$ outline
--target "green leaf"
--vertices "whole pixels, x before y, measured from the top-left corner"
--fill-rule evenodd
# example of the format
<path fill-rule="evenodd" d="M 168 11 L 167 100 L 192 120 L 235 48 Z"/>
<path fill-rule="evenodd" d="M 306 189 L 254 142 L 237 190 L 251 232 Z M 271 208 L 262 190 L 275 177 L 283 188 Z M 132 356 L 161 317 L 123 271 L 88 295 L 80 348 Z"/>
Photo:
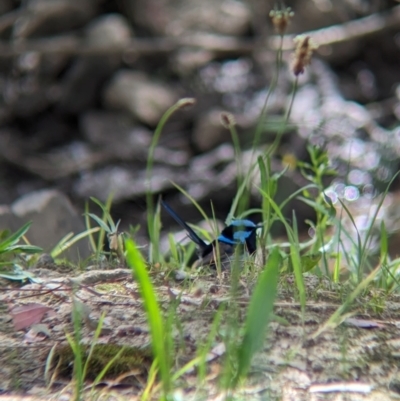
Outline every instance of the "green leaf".
<path fill-rule="evenodd" d="M 32 223 L 28 222 L 18 230 L 3 241 L 0 244 L 0 253 L 2 253 L 7 252 L 7 248 L 12 245 L 15 245 L 26 232 L 27 232 L 29 228 Z"/>
<path fill-rule="evenodd" d="M 43 251 L 43 249 L 39 247 L 31 245 L 17 244 L 15 245 L 9 246 L 6 250 L 2 251 L 0 251 L 0 254 L 7 252 L 19 252 L 31 254 L 44 252 Z"/>
<path fill-rule="evenodd" d="M 323 255 L 320 253 L 315 253 L 317 254 L 307 254 L 300 257 L 302 269 L 303 273 L 311 270 L 317 265 Z"/>
<path fill-rule="evenodd" d="M 111 233 L 111 230 L 107 224 L 100 218 L 94 214 L 90 213 L 88 215 L 97 222 L 102 229 L 108 233 Z"/>
<path fill-rule="evenodd" d="M 179 256 L 178 251 L 175 240 L 173 234 L 169 234 L 168 236 L 170 253 L 171 254 L 173 259 L 177 261 L 179 264 Z"/>
<path fill-rule="evenodd" d="M 107 210 L 104 204 L 97 199 L 93 197 L 90 197 L 90 201 L 91 200 L 95 203 L 101 208 L 103 212 L 106 212 Z"/>
<path fill-rule="evenodd" d="M 270 179 L 269 168 L 268 170 L 264 160 L 260 155 L 257 160 L 260 175 L 261 187 L 265 192 L 269 194 L 272 199 L 275 194 L 275 189 Z M 262 215 L 263 221 L 267 221 L 270 214 L 270 207 L 269 202 L 267 198 L 263 197 L 262 208 Z"/>
<path fill-rule="evenodd" d="M 300 200 L 303 202 L 308 205 L 312 208 L 316 210 L 315 211 L 327 216 L 331 217 L 331 211 L 326 209 L 323 205 L 318 204 L 316 201 L 305 198 L 301 196 L 300 196 L 296 198 Z"/>
<path fill-rule="evenodd" d="M 21 270 L 16 271 L 18 272 L 1 272 L 0 270 L 0 277 L 10 280 L 15 281 L 24 281 L 28 280 L 32 282 L 41 282 L 41 280 L 40 279 L 36 279 L 32 273 Z"/>

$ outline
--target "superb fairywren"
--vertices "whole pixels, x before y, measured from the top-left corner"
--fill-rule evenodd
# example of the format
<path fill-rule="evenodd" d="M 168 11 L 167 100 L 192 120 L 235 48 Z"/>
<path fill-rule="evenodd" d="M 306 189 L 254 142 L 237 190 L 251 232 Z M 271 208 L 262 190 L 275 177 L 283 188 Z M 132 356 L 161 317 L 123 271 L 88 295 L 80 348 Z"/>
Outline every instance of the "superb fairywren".
<path fill-rule="evenodd" d="M 189 237 L 198 246 L 199 264 L 215 264 L 216 255 L 218 254 L 215 247 L 218 247 L 220 257 L 222 262 L 234 254 L 236 246 L 241 245 L 246 249 L 249 254 L 253 254 L 256 250 L 256 229 L 260 227 L 251 221 L 246 219 L 240 219 L 234 220 L 231 224 L 224 228 L 216 240 L 209 244 L 202 240 L 194 231 L 165 201 L 161 201 L 162 205 L 181 227 L 185 229 Z"/>

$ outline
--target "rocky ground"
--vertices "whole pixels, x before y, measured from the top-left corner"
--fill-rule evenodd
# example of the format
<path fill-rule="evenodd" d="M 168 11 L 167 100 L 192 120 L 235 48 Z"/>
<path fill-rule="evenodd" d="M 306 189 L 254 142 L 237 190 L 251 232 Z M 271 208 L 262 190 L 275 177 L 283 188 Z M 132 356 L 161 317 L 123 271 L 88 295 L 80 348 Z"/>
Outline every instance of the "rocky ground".
<path fill-rule="evenodd" d="M 84 304 L 82 334 L 83 342 L 90 345 L 101 314 L 107 314 L 99 341 L 99 354 L 91 366 L 88 379 L 94 380 L 103 367 L 122 347 L 126 345 L 126 362 L 114 366 L 97 387 L 96 396 L 105 399 L 134 399 L 143 391 L 151 361 L 149 350 L 149 333 L 136 282 L 131 280 L 131 272 L 125 269 L 93 270 L 79 275 L 68 273 L 58 265 L 34 270 L 35 275 L 44 281 L 40 284 L 30 284 L 2 294 L 3 310 L 0 337 L 2 366 L 0 370 L 0 378 L 4 394 L 24 394 L 36 399 L 69 399 L 72 391 L 70 363 L 74 360 L 67 346 L 65 333 L 73 330 L 71 319 L 71 291 L 75 286 L 75 303 Z M 370 297 L 359 299 L 343 318 L 343 324 L 320 331 L 328 319 L 342 304 L 338 291 L 327 282 L 310 275 L 305 277 L 309 299 L 303 323 L 291 280 L 286 277 L 280 284 L 280 289 L 274 312 L 278 318 L 270 326 L 263 349 L 257 353 L 247 383 L 235 396 L 253 400 L 393 400 L 400 395 L 400 379 L 398 367 L 400 352 L 400 344 L 398 340 L 400 299 L 395 296 L 387 297 L 383 308 L 375 307 Z M 163 310 L 174 310 L 175 366 L 181 366 L 196 356 L 198 342 L 205 342 L 217 309 L 230 298 L 229 277 L 218 280 L 214 274 L 206 274 L 187 283 L 179 283 L 164 273 L 152 271 Z M 190 371 L 176 382 L 176 393 L 187 399 L 219 400 L 222 394 L 216 379 L 221 372 L 224 353 L 223 344 L 218 340 L 229 323 L 227 313 L 212 344 L 205 383 L 198 387 L 196 371 Z M 238 314 L 240 321 L 244 318 L 253 284 L 251 279 L 242 281 L 238 291 Z M 40 310 L 42 321 L 30 330 L 25 328 L 28 318 Z M 332 385 L 340 386 L 333 392 L 327 392 Z M 46 390 L 46 384 L 52 383 L 51 390 Z M 101 351 L 101 346 L 115 349 Z M 55 355 L 49 355 L 55 345 Z"/>

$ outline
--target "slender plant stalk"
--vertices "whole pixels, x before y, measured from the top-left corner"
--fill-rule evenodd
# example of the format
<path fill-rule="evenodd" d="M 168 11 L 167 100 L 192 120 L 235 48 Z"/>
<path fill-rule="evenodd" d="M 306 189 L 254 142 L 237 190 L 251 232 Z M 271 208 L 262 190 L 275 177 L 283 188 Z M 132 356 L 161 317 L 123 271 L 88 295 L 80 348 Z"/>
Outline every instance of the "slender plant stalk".
<path fill-rule="evenodd" d="M 349 307 L 363 290 L 374 280 L 381 267 L 378 266 L 363 280 L 356 287 L 347 298 L 345 301 L 331 316 L 311 337 L 312 339 L 316 338 L 327 329 L 337 327 L 342 321 L 342 315 Z"/>
<path fill-rule="evenodd" d="M 147 401 L 151 396 L 152 389 L 157 390 L 157 386 L 155 384 L 157 376 L 158 370 L 158 364 L 156 360 L 155 359 L 151 366 L 148 374 L 147 383 L 141 397 L 141 401 Z"/>
<path fill-rule="evenodd" d="M 368 243 L 372 235 L 373 227 L 383 204 L 384 200 L 386 197 L 392 184 L 400 173 L 400 169 L 392 178 L 388 184 L 376 209 L 372 219 L 369 226 L 362 248 L 360 252 L 361 256 L 359 263 L 358 272 L 362 271 L 362 268 L 365 262 L 368 255 L 367 249 Z M 361 275 L 362 274 L 358 273 L 358 282 L 362 281 L 361 280 Z"/>
<path fill-rule="evenodd" d="M 74 356 L 73 374 L 75 387 L 74 388 L 74 401 L 80 401 L 82 398 L 83 385 L 84 381 L 83 368 L 83 354 L 81 344 L 81 314 L 73 301 L 72 317 L 73 321 L 74 335 L 66 334 L 66 338 L 73 352 Z"/>
<path fill-rule="evenodd" d="M 298 77 L 297 75 L 294 81 L 289 105 L 287 109 L 279 131 L 278 132 L 273 143 L 269 148 L 267 152 L 267 155 L 271 156 L 277 149 L 280 143 L 282 137 L 285 131 L 287 124 L 289 120 L 292 109 L 297 91 L 298 85 Z"/>
<path fill-rule="evenodd" d="M 268 90 L 266 98 L 258 120 L 254 137 L 253 144 L 253 153 L 258 148 L 263 130 L 265 125 L 267 114 L 267 108 L 269 100 L 272 94 L 275 90 L 279 79 L 280 71 L 282 64 L 282 55 L 283 39 L 283 35 L 280 35 L 280 45 L 279 45 L 276 53 L 276 57 L 275 72 Z"/>
<path fill-rule="evenodd" d="M 107 199 L 103 210 L 102 219 L 105 222 L 107 219 L 107 215 L 109 215 L 112 203 L 113 195 L 114 194 L 110 193 Z M 99 235 L 98 239 L 98 243 L 97 248 L 99 252 L 103 251 L 104 242 L 106 235 L 106 231 L 101 229 Z M 96 202 L 96 203 L 100 204 L 97 202 Z"/>
<path fill-rule="evenodd" d="M 149 261 L 153 263 L 162 261 L 159 248 L 159 222 L 157 225 L 157 219 L 159 219 L 159 215 L 155 215 L 151 182 L 153 165 L 154 165 L 154 153 L 163 129 L 168 120 L 175 112 L 184 107 L 194 104 L 195 100 L 191 98 L 185 98 L 181 99 L 166 111 L 159 121 L 155 131 L 150 145 L 147 159 L 146 174 L 146 184 L 147 220 L 148 231 L 150 239 Z"/>
<path fill-rule="evenodd" d="M 89 231 L 91 230 L 91 226 L 89 214 L 89 204 L 87 200 L 85 203 L 85 211 L 84 216 L 86 229 Z M 89 236 L 89 241 L 93 252 L 97 255 L 98 253 L 98 251 L 95 240 L 94 239 L 93 233 L 92 232 Z"/>

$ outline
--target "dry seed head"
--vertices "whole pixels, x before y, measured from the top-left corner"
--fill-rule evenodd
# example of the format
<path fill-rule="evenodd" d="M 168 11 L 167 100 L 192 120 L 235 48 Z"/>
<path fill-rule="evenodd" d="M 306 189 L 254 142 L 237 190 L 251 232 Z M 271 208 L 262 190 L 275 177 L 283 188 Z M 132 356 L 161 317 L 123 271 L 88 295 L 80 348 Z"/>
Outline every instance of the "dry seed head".
<path fill-rule="evenodd" d="M 297 163 L 297 158 L 295 154 L 291 153 L 285 153 L 283 156 L 282 161 L 283 165 L 287 166 L 290 171 L 294 171 L 296 169 Z"/>
<path fill-rule="evenodd" d="M 289 24 L 291 20 L 294 16 L 294 12 L 292 11 L 290 7 L 287 7 L 289 8 L 279 10 L 275 9 L 270 11 L 269 15 L 271 19 L 275 29 L 278 34 L 283 35 L 286 31 Z"/>
<path fill-rule="evenodd" d="M 228 112 L 222 112 L 221 115 L 221 122 L 224 127 L 228 129 L 236 125 L 236 122 L 234 117 L 233 114 L 232 114 Z"/>
<path fill-rule="evenodd" d="M 118 233 L 116 232 L 114 233 L 112 233 L 108 234 L 109 246 L 110 250 L 114 250 L 114 251 L 118 250 Z"/>
<path fill-rule="evenodd" d="M 297 76 L 304 73 L 304 67 L 310 64 L 313 51 L 317 49 L 318 47 L 309 36 L 299 35 L 294 38 L 295 48 L 292 65 L 292 70 L 295 76 Z"/>
<path fill-rule="evenodd" d="M 179 108 L 183 108 L 185 107 L 194 105 L 196 103 L 196 99 L 194 98 L 182 98 L 176 103 Z"/>

